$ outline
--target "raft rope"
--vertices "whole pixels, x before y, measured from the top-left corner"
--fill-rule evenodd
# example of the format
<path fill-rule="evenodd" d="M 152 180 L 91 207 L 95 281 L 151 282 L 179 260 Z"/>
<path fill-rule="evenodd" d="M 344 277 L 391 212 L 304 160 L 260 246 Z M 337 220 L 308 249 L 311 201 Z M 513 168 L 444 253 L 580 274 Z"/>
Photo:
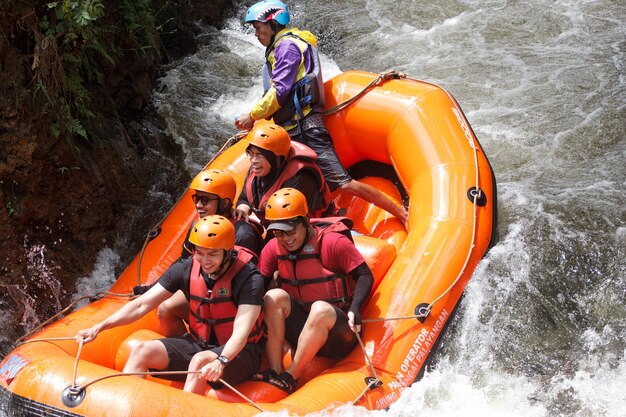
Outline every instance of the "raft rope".
<path fill-rule="evenodd" d="M 137 280 L 139 286 L 142 286 L 141 275 L 141 269 L 142 261 L 147 245 L 153 238 L 157 236 L 159 232 L 158 229 L 185 194 L 187 190 L 185 190 L 178 198 L 174 205 L 172 206 L 161 220 L 150 229 L 146 236 L 144 243 L 140 252 L 137 267 Z M 249 130 L 245 130 L 239 132 L 228 139 L 220 149 L 205 166 L 204 170 L 211 165 L 217 157 L 218 157 L 228 148 L 239 141 L 248 134 Z"/>
<path fill-rule="evenodd" d="M 327 110 L 322 112 L 324 116 L 339 112 L 349 106 L 355 102 L 368 92 L 370 89 L 380 85 L 385 82 L 391 79 L 406 78 L 406 75 L 395 70 L 389 70 L 379 74 L 376 78 L 372 81 L 358 93 L 354 96 L 342 102 Z"/>
<path fill-rule="evenodd" d="M 75 394 L 77 394 L 94 384 L 103 380 L 115 377 L 126 376 L 144 376 L 149 375 L 151 376 L 164 375 L 201 374 L 201 371 L 161 371 L 117 373 L 108 375 L 94 379 L 82 385 L 77 385 L 78 370 L 78 366 L 84 343 L 81 339 L 78 343 L 79 345 L 74 363 L 72 383 L 70 387 L 70 391 Z M 266 411 L 259 407 L 256 403 L 234 387 L 219 377 L 218 381 L 230 389 L 236 394 L 256 408 L 261 412 Z M 49 338 L 32 339 L 19 344 L 21 345 L 38 342 L 49 342 L 56 341 L 75 340 L 75 337 L 53 337 Z"/>
<path fill-rule="evenodd" d="M 473 193 L 473 217 L 471 242 L 464 263 L 457 276 L 450 286 L 431 302 L 427 306 L 424 313 L 397 317 L 387 317 L 363 319 L 360 321 L 363 323 L 412 319 L 426 319 L 434 306 L 453 289 L 462 277 L 465 272 L 470 260 L 475 244 L 478 206 L 477 202 L 481 195 L 481 191 L 479 187 L 479 181 L 478 150 L 473 137 L 469 135 L 466 129 L 462 129 L 468 140 L 469 145 L 473 150 L 475 174 L 475 188 L 476 192 Z M 439 88 L 446 93 L 452 102 L 456 104 L 456 108 L 460 110 L 458 104 L 452 95 L 438 85 L 409 77 L 405 74 L 394 70 L 389 70 L 382 73 L 366 86 L 360 93 L 324 112 L 325 116 L 342 110 L 350 105 L 364 95 L 368 90 L 377 86 L 390 79 L 407 79 L 413 81 L 429 84 Z M 373 376 L 363 391 L 357 397 L 353 402 L 353 404 L 361 400 L 367 391 L 382 383 L 360 337 L 359 333 L 355 332 L 356 336 Z M 461 111 L 456 114 L 457 118 L 461 115 L 468 127 L 470 125 Z"/>
<path fill-rule="evenodd" d="M 381 382 L 382 383 L 370 358 L 365 349 L 365 347 L 361 338 L 359 332 L 355 331 L 356 337 L 363 352 L 369 367 L 374 377 L 368 382 L 366 386 L 363 390 L 352 403 L 354 404 L 358 402 L 365 394 L 369 390 L 374 386 L 378 386 Z"/>
<path fill-rule="evenodd" d="M 131 376 L 143 376 L 176 375 L 201 374 L 201 371 L 150 371 L 148 372 L 124 372 L 112 374 L 96 378 L 82 385 L 76 385 L 76 382 L 70 387 L 70 391 L 75 394 L 77 394 L 94 384 L 103 380 L 116 377 Z M 263 413 L 265 411 L 257 405 L 254 401 L 225 381 L 221 377 L 217 380 L 251 405 Z"/>
<path fill-rule="evenodd" d="M 58 318 L 59 316 L 63 315 L 77 304 L 86 299 L 93 300 L 103 296 L 124 297 L 132 298 L 132 294 L 115 293 L 107 291 L 103 291 L 92 295 L 80 297 L 58 312 L 40 324 L 32 330 L 24 335 L 17 339 L 15 343 L 16 346 L 34 341 L 63 340 L 68 340 L 65 338 L 35 339 L 24 342 L 22 341 L 28 337 L 41 329 L 51 322 Z M 73 337 L 69 338 L 73 340 Z"/>

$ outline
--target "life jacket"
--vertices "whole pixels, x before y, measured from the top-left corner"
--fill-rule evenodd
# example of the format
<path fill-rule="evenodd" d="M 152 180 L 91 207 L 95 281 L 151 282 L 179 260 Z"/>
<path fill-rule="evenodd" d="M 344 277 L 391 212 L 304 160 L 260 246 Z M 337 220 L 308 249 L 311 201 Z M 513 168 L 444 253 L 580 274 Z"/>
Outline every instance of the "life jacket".
<path fill-rule="evenodd" d="M 233 331 L 233 324 L 238 308 L 234 301 L 232 290 L 232 281 L 247 263 L 255 257 L 254 253 L 243 247 L 235 246 L 237 253 L 236 257 L 224 274 L 219 277 L 210 292 L 201 271 L 201 264 L 193 258 L 190 279 L 190 307 L 189 322 L 190 332 L 198 344 L 202 346 L 207 346 L 211 337 L 211 331 L 213 330 L 220 346 L 225 344 L 231 336 Z M 263 323 L 263 318 L 261 313 L 247 339 L 247 343 L 256 343 L 265 337 L 265 327 Z"/>
<path fill-rule="evenodd" d="M 325 101 L 322 72 L 317 46 L 317 38 L 310 32 L 293 28 L 285 32 L 279 32 L 273 43 L 266 50 L 265 55 L 266 61 L 262 73 L 264 92 L 268 91 L 271 87 L 271 80 L 275 63 L 274 51 L 277 44 L 288 38 L 292 39 L 301 51 L 302 58 L 298 73 L 300 77 L 292 87 L 288 97 L 283 106 L 276 112 L 272 116 L 274 123 L 284 126 L 295 124 L 309 113 L 314 106 L 320 109 L 324 106 Z M 306 72 L 304 57 L 304 53 L 309 54 L 311 68 Z"/>
<path fill-rule="evenodd" d="M 322 217 L 331 206 L 332 200 L 331 192 L 326 183 L 323 175 L 319 167 L 316 162 L 317 156 L 314 151 L 307 146 L 298 142 L 292 141 L 286 163 L 282 171 L 274 182 L 262 196 L 256 205 L 252 209 L 260 220 L 265 223 L 265 208 L 267 201 L 271 195 L 283 187 L 283 183 L 292 177 L 301 170 L 308 170 L 313 173 L 319 186 L 318 190 L 322 197 L 322 206 L 314 212 L 310 213 L 312 217 Z M 249 199 L 254 200 L 253 180 L 257 177 L 250 171 L 245 184 L 246 193 Z M 256 204 L 250 201 L 253 206 Z"/>
<path fill-rule="evenodd" d="M 324 237 L 330 233 L 341 233 L 352 239 L 350 232 L 352 225 L 352 220 L 344 217 L 333 217 L 335 218 L 312 219 L 311 224 L 316 228 L 317 232 L 303 247 L 298 254 L 290 253 L 279 244 L 277 245 L 278 257 L 278 268 L 281 286 L 291 297 L 295 301 L 308 310 L 314 301 L 325 301 L 335 305 L 344 310 L 348 309 L 351 303 L 356 284 L 355 280 L 343 273 L 335 273 L 324 266 L 325 260 L 320 257 L 321 249 Z"/>

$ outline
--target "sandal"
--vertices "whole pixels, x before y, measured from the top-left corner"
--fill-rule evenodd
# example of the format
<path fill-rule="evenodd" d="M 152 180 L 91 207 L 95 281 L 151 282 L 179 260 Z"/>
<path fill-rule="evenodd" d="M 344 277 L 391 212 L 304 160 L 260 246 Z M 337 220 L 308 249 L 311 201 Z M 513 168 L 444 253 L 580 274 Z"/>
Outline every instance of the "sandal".
<path fill-rule="evenodd" d="M 288 394 L 292 394 L 296 390 L 297 380 L 295 380 L 291 374 L 285 371 L 273 378 L 268 381 L 271 384 L 275 386 Z"/>
<path fill-rule="evenodd" d="M 258 372 L 254 374 L 250 377 L 250 380 L 257 381 L 268 382 L 272 379 L 276 379 L 278 377 L 278 373 L 273 369 L 269 368 L 262 371 Z"/>

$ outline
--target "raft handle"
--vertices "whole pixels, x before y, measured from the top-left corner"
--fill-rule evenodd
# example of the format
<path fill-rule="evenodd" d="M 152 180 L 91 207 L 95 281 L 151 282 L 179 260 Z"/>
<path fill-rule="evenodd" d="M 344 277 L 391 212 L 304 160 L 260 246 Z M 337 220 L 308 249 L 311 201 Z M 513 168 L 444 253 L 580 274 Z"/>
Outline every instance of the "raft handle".
<path fill-rule="evenodd" d="M 92 303 L 99 300 L 103 298 L 105 294 L 103 293 L 98 293 L 89 297 L 89 303 Z"/>
<path fill-rule="evenodd" d="M 369 376 L 364 378 L 366 385 L 370 388 L 368 389 L 373 390 L 378 387 L 382 386 L 382 381 L 378 378 L 371 376 Z"/>
<path fill-rule="evenodd" d="M 427 303 L 419 303 L 415 308 L 414 313 L 418 321 L 422 323 L 424 323 L 426 319 L 430 314 L 431 308 L 431 304 Z"/>
<path fill-rule="evenodd" d="M 162 230 L 163 229 L 159 226 L 155 228 L 154 228 L 149 231 L 148 236 L 149 240 L 152 240 L 158 236 Z"/>
<path fill-rule="evenodd" d="M 74 385 L 70 385 L 63 390 L 62 394 L 61 399 L 64 405 L 70 408 L 73 408 L 81 404 L 84 399 L 86 395 L 86 389 L 82 387 Z"/>
<path fill-rule="evenodd" d="M 485 193 L 480 188 L 476 187 L 472 187 L 468 189 L 467 194 L 468 199 L 474 204 L 474 201 L 478 206 L 483 207 L 485 206 L 487 202 L 487 198 Z"/>

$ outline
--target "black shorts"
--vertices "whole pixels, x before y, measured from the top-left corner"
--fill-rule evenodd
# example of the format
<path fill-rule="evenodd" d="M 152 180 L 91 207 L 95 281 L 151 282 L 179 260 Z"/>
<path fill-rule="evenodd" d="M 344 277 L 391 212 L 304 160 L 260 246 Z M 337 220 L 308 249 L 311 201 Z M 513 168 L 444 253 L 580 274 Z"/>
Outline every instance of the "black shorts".
<path fill-rule="evenodd" d="M 327 340 L 317 353 L 317 356 L 321 356 L 333 359 L 340 359 L 344 357 L 354 349 L 358 343 L 356 335 L 349 327 L 347 314 L 337 307 L 333 305 L 337 317 L 336 322 L 330 331 Z M 285 338 L 290 344 L 294 350 L 297 348 L 298 338 L 306 322 L 309 312 L 304 310 L 301 304 L 291 300 L 291 311 L 285 322 Z"/>
<path fill-rule="evenodd" d="M 332 191 L 350 182 L 352 178 L 348 172 L 341 163 L 336 152 L 330 135 L 328 131 L 325 127 L 311 127 L 298 134 L 292 136 L 292 140 L 302 143 L 310 147 L 317 155 L 317 162 L 323 174 L 329 189 Z"/>
<path fill-rule="evenodd" d="M 187 333 L 182 337 L 159 339 L 165 346 L 168 353 L 169 363 L 165 371 L 187 371 L 190 362 L 193 356 L 197 353 L 204 350 L 210 350 L 218 355 L 222 354 L 223 346 L 216 346 L 205 349 L 195 342 L 191 335 Z M 260 369 L 262 348 L 259 344 L 246 344 L 236 357 L 231 358 L 222 375 L 222 379 L 231 385 L 236 385 L 246 380 Z M 185 381 L 186 374 L 176 375 L 159 376 L 165 379 L 177 381 Z M 217 389 L 222 388 L 224 384 L 218 383 L 208 382 L 212 388 Z"/>

